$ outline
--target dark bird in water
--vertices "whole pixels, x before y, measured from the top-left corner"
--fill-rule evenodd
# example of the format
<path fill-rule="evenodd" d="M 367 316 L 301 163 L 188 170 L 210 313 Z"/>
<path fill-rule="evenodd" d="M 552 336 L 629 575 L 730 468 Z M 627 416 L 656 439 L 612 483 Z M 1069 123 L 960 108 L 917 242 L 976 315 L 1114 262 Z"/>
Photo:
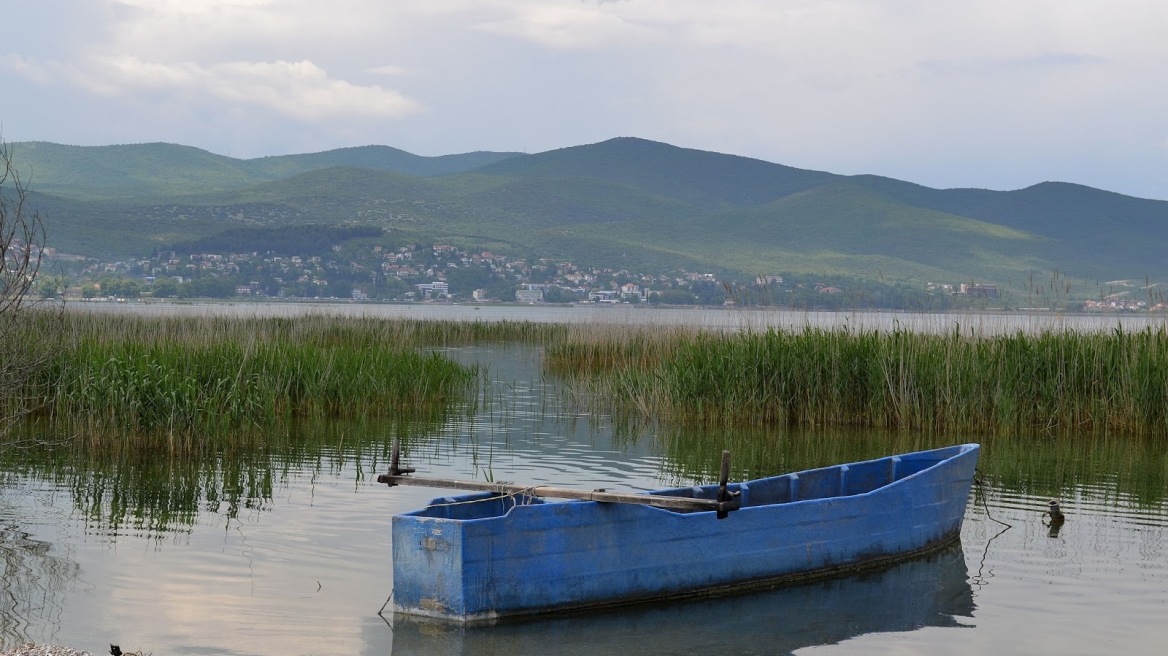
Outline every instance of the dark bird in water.
<path fill-rule="evenodd" d="M 114 645 L 110 644 L 110 652 L 111 656 L 122 656 L 123 652 L 118 645 Z"/>
<path fill-rule="evenodd" d="M 1065 521 L 1065 517 L 1061 510 L 1058 500 L 1051 500 L 1049 503 L 1049 508 L 1046 514 L 1049 516 L 1051 523 L 1061 523 Z"/>
<path fill-rule="evenodd" d="M 1051 500 L 1049 503 L 1049 509 L 1044 514 L 1044 519 L 1043 524 L 1049 528 L 1048 537 L 1055 538 L 1059 536 L 1060 529 L 1065 521 L 1065 516 L 1062 512 L 1059 504 L 1057 500 Z"/>

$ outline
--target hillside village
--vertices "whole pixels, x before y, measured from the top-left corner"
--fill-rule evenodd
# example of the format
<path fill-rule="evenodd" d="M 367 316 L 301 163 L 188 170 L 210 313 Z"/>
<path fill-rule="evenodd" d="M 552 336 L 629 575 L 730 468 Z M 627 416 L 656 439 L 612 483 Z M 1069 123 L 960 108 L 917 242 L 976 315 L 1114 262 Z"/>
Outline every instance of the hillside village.
<path fill-rule="evenodd" d="M 902 284 L 879 287 L 866 282 L 762 275 L 746 282 L 721 278 L 714 273 L 678 270 L 666 273 L 577 266 L 573 262 L 539 258 L 517 258 L 486 251 L 468 251 L 443 243 L 396 245 L 363 242 L 334 245 L 323 255 L 297 255 L 161 251 L 146 259 L 112 262 L 78 261 L 71 277 L 45 277 L 41 292 L 90 299 L 177 298 L 227 298 L 260 300 L 325 299 L 365 302 L 478 303 L 613 303 L 721 306 L 773 306 L 832 309 L 872 308 L 940 311 L 968 307 L 1005 307 L 997 285 L 968 283 L 929 283 L 916 288 Z M 1164 311 L 1163 302 L 1150 304 L 1127 290 L 1096 299 L 1078 300 L 1061 309 L 1112 312 Z M 58 254 L 46 248 L 50 260 Z"/>
<path fill-rule="evenodd" d="M 729 301 L 714 274 L 678 271 L 675 275 L 657 275 L 605 268 L 583 268 L 566 261 L 517 259 L 488 252 L 468 252 L 446 244 L 423 246 L 412 244 L 391 248 L 379 245 L 359 247 L 334 246 L 328 255 L 286 255 L 251 253 L 179 253 L 168 251 L 147 259 L 115 262 L 88 262 L 76 272 L 81 284 L 70 286 L 70 292 L 84 298 L 125 297 L 190 297 L 276 299 L 349 299 L 359 301 L 568 303 L 572 302 L 643 303 L 662 295 L 682 304 L 720 305 Z"/>

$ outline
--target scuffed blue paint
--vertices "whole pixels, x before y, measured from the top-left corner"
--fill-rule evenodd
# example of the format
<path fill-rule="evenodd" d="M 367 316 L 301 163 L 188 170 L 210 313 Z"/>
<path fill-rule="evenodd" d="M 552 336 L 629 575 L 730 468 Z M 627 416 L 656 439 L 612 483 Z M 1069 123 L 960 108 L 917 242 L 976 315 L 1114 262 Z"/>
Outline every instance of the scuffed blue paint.
<path fill-rule="evenodd" d="M 752 587 L 888 560 L 940 546 L 955 538 L 960 528 L 980 446 L 968 444 L 755 480 L 730 486 L 742 494 L 742 508 L 723 520 L 715 520 L 713 511 L 687 513 L 648 506 L 587 501 L 549 502 L 533 497 L 499 497 L 491 492 L 434 499 L 428 508 L 393 517 L 394 606 L 399 612 L 464 622 L 487 622 L 512 616 L 594 607 Z M 715 499 L 717 485 L 655 491 L 651 494 Z"/>

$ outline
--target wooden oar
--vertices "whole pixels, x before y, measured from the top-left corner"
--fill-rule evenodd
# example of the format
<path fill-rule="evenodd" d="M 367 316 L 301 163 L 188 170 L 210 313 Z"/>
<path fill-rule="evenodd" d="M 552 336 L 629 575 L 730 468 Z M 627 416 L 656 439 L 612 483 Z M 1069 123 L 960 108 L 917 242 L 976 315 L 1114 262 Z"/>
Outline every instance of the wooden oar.
<path fill-rule="evenodd" d="M 408 476 L 416 469 L 399 467 L 399 445 L 394 443 L 389 473 L 379 475 L 377 481 L 391 486 L 404 485 L 490 492 L 500 495 L 523 495 L 527 496 L 587 500 L 609 503 L 624 503 L 646 505 L 677 510 L 702 511 L 716 511 L 719 519 L 724 518 L 728 513 L 741 507 L 740 493 L 727 491 L 730 452 L 723 451 L 718 500 L 644 494 L 608 492 L 602 489 L 592 491 L 541 485 L 523 485 L 511 483 L 479 482 Z"/>

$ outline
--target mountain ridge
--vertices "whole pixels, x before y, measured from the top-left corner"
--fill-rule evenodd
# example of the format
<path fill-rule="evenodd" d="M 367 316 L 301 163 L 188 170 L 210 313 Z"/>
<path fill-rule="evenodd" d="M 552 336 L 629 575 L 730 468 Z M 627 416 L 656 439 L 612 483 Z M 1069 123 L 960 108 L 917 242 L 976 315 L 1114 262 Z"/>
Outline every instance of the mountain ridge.
<path fill-rule="evenodd" d="M 10 143 L 9 148 L 22 173 L 40 191 L 75 199 L 98 200 L 178 196 L 231 191 L 304 173 L 340 166 L 402 172 L 425 177 L 461 172 L 521 154 L 478 152 L 430 157 L 416 155 L 388 146 L 358 146 L 310 153 L 241 159 L 220 155 L 195 147 L 163 142 L 98 146 L 74 146 L 36 141 Z"/>
<path fill-rule="evenodd" d="M 38 148 L 54 156 L 30 162 L 37 199 L 46 205 L 62 250 L 88 249 L 94 255 L 118 255 L 146 244 L 165 248 L 168 238 L 196 238 L 242 225 L 272 226 L 317 223 L 378 226 L 394 239 L 431 239 L 473 246 L 478 239 L 509 245 L 524 255 L 573 260 L 583 265 L 630 267 L 640 259 L 664 267 L 669 260 L 747 275 L 790 271 L 898 278 L 996 281 L 1055 271 L 1099 279 L 1168 278 L 1168 201 L 1144 199 L 1054 180 L 1011 191 L 964 188 L 942 190 L 876 175 L 845 175 L 799 169 L 756 159 L 681 147 L 633 137 L 620 138 L 533 154 L 487 152 L 424 158 L 387 146 L 365 146 L 313 153 L 238 160 L 171 143 L 134 146 Z M 12 145 L 21 170 L 31 149 L 26 142 Z M 110 243 L 99 244 L 104 229 Z"/>

